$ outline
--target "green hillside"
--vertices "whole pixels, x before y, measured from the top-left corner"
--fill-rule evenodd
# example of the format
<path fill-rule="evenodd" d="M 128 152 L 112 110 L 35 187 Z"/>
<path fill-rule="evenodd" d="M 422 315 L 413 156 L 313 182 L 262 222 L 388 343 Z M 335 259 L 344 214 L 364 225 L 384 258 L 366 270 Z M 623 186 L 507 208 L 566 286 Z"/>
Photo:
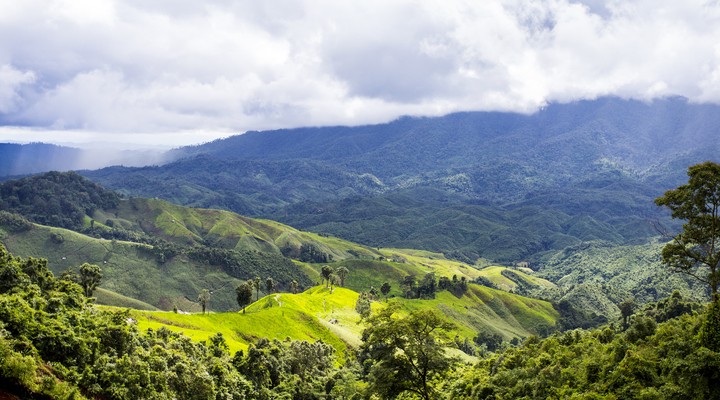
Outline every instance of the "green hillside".
<path fill-rule="evenodd" d="M 537 274 L 557 284 L 558 288 L 546 290 L 543 297 L 559 302 L 564 300 L 581 309 L 616 319 L 620 314 L 617 304 L 631 297 L 638 304 L 653 302 L 667 297 L 677 290 L 686 298 L 705 302 L 710 298 L 707 288 L 688 276 L 675 273 L 662 264 L 660 255 L 664 243 L 657 241 L 644 244 L 619 246 L 604 241 L 592 241 L 573 246 L 559 252 L 548 254 Z"/>
<path fill-rule="evenodd" d="M 165 327 L 184 334 L 198 341 L 205 341 L 219 331 L 225 337 L 232 351 L 246 349 L 249 344 L 262 337 L 273 339 L 322 340 L 336 348 L 342 354 L 349 347 L 355 348 L 360 344 L 363 325 L 355 309 L 358 293 L 344 288 L 336 288 L 332 291 L 322 285 L 298 294 L 283 293 L 271 294 L 248 306 L 245 313 L 238 312 L 199 314 L 189 314 L 166 312 L 132 311 L 132 316 L 136 319 L 141 330 Z M 391 300 L 401 304 L 406 312 L 421 309 L 437 309 L 457 325 L 455 333 L 461 338 L 473 339 L 480 332 L 500 335 L 504 340 L 552 331 L 559 316 L 550 303 L 524 297 L 477 285 L 471 285 L 466 295 L 458 298 L 446 291 L 439 292 L 433 300 L 410 300 L 398 298 Z M 373 308 L 385 307 L 385 301 L 373 302 Z"/>
<path fill-rule="evenodd" d="M 158 237 L 180 245 L 192 246 L 198 244 L 229 249 L 276 253 L 299 259 L 311 256 L 303 253 L 303 247 L 313 246 L 317 253 L 327 255 L 328 261 L 352 258 L 375 258 L 380 254 L 373 249 L 338 239 L 301 231 L 273 221 L 247 218 L 231 212 L 221 210 L 192 208 L 175 205 L 162 200 L 134 198 L 120 201 L 117 208 L 96 211 L 93 216 L 97 221 L 101 221 L 131 232 L 140 232 L 153 237 Z"/>
<path fill-rule="evenodd" d="M 501 266 L 488 266 L 479 271 L 479 276 L 486 278 L 490 282 L 498 288 L 507 291 L 515 291 L 519 289 L 527 288 L 551 289 L 557 287 L 554 283 L 534 275 L 532 270 L 513 269 Z"/>

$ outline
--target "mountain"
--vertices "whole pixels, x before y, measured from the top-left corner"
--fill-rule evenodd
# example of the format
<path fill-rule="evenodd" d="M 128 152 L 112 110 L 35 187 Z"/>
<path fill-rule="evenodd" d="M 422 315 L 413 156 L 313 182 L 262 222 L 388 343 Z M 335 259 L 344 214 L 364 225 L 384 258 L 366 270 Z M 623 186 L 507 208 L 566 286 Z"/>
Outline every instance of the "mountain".
<path fill-rule="evenodd" d="M 612 98 L 603 99 L 551 105 L 532 115 L 491 112 L 468 112 L 433 118 L 402 118 L 386 124 L 352 127 L 303 128 L 248 133 L 201 145 L 176 149 L 171 155 L 176 161 L 158 167 L 130 168 L 116 167 L 82 173 L 95 181 L 129 195 L 161 198 L 189 206 L 227 209 L 250 216 L 274 219 L 303 229 L 326 233 L 373 246 L 425 248 L 467 261 L 485 258 L 507 263 L 525 259 L 538 260 L 544 253 L 589 240 L 607 240 L 618 244 L 635 243 L 674 228 L 666 213 L 654 206 L 653 199 L 684 181 L 687 165 L 716 158 L 720 147 L 716 132 L 720 125 L 719 106 L 692 104 L 678 97 L 648 103 Z"/>

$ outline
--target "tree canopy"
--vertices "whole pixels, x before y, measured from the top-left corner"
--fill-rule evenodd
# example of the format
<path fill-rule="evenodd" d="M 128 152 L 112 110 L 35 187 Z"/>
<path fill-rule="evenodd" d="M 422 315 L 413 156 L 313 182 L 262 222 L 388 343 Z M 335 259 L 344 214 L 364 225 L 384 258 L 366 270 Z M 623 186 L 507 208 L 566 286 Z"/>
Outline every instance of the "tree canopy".
<path fill-rule="evenodd" d="M 688 183 L 666 192 L 655 200 L 656 205 L 669 207 L 673 218 L 685 220 L 682 231 L 669 243 L 663 249 L 662 254 L 663 262 L 674 270 L 691 276 L 708 285 L 714 301 L 718 301 L 718 287 L 720 283 L 720 165 L 713 162 L 706 162 L 689 167 L 688 171 L 689 179 Z"/>
<path fill-rule="evenodd" d="M 395 398 L 405 392 L 410 392 L 426 400 L 433 398 L 433 388 L 430 383 L 432 379 L 448 369 L 453 361 L 446 356 L 444 347 L 448 341 L 447 332 L 453 328 L 453 324 L 444 319 L 439 313 L 431 309 L 413 311 L 407 317 L 399 318 L 394 316 L 398 310 L 396 304 L 391 304 L 367 320 L 367 327 L 363 333 L 363 344 L 361 350 L 373 360 L 368 379 L 371 389 L 385 398 Z"/>

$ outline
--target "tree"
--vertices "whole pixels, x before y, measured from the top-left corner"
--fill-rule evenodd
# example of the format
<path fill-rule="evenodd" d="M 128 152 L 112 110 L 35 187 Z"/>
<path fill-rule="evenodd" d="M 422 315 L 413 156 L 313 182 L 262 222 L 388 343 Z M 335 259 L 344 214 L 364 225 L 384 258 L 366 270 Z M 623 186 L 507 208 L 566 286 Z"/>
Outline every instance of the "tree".
<path fill-rule="evenodd" d="M 719 301 L 718 294 L 718 286 L 720 282 L 720 163 L 706 162 L 689 167 L 688 171 L 689 179 L 688 183 L 677 188 L 668 191 L 662 196 L 656 199 L 655 203 L 659 206 L 667 206 L 671 211 L 672 218 L 686 220 L 682 231 L 662 249 L 662 261 L 674 271 L 686 274 L 709 286 L 713 302 Z"/>
<path fill-rule="evenodd" d="M 391 285 L 387 282 L 384 282 L 381 287 L 380 290 L 383 295 L 387 300 L 387 297 L 391 289 Z"/>
<path fill-rule="evenodd" d="M 206 309 L 209 303 L 210 295 L 210 293 L 208 289 L 202 289 L 198 296 L 198 301 L 200 304 L 202 308 L 202 313 L 205 314 Z"/>
<path fill-rule="evenodd" d="M 293 294 L 296 294 L 298 291 L 299 285 L 297 281 L 298 280 L 292 280 L 290 283 L 290 289 Z"/>
<path fill-rule="evenodd" d="M 79 283 L 83 289 L 84 293 L 86 297 L 91 297 L 95 289 L 99 284 L 102 277 L 100 267 L 94 264 L 84 263 L 79 270 Z"/>
<path fill-rule="evenodd" d="M 253 280 L 253 287 L 255 288 L 256 292 L 256 301 L 260 300 L 259 299 L 259 291 L 261 282 L 261 278 L 258 276 L 256 276 Z"/>
<path fill-rule="evenodd" d="M 417 288 L 415 279 L 415 275 L 408 275 L 403 278 L 402 283 L 403 294 L 405 298 L 412 299 L 417 297 Z"/>
<path fill-rule="evenodd" d="M 275 281 L 272 277 L 268 277 L 266 280 L 266 286 L 267 292 L 268 294 L 273 293 L 276 286 L 276 282 Z"/>
<path fill-rule="evenodd" d="M 340 281 L 340 279 L 333 271 L 328 278 L 328 282 L 330 283 L 330 291 L 332 294 L 335 285 L 337 285 Z"/>
<path fill-rule="evenodd" d="M 375 362 L 370 368 L 369 378 L 370 388 L 382 398 L 395 398 L 404 392 L 411 392 L 426 400 L 434 398 L 433 389 L 429 383 L 432 379 L 449 369 L 453 361 L 445 355 L 444 343 L 449 342 L 448 331 L 454 327 L 436 311 L 431 309 L 413 311 L 406 318 L 397 318 L 392 315 L 398 310 L 397 304 L 392 304 L 367 320 L 368 328 L 363 331 L 363 343 L 361 347 L 362 354 Z"/>
<path fill-rule="evenodd" d="M 252 281 L 246 281 L 237 286 L 236 291 L 238 305 L 241 307 L 243 314 L 245 313 L 245 309 L 247 305 L 251 303 L 252 299 L 253 289 L 254 285 L 253 285 Z"/>
<path fill-rule="evenodd" d="M 359 296 L 356 302 L 355 309 L 357 313 L 361 315 L 361 319 L 364 319 L 370 316 L 371 310 L 371 302 L 370 297 L 367 292 L 362 292 Z"/>
<path fill-rule="evenodd" d="M 332 268 L 327 265 L 326 265 L 322 267 L 321 271 L 321 275 L 323 279 L 326 283 L 326 289 L 329 285 L 329 282 L 330 276 L 333 272 Z"/>
<path fill-rule="evenodd" d="M 373 286 L 372 285 L 368 291 L 368 293 L 373 300 L 377 298 L 379 293 L 377 289 Z"/>
<path fill-rule="evenodd" d="M 633 299 L 626 299 L 625 301 L 621 302 L 618 306 L 621 312 L 621 315 L 623 319 L 623 329 L 627 329 L 628 325 L 628 319 L 633 313 L 635 308 L 635 304 Z"/>
<path fill-rule="evenodd" d="M 340 287 L 344 287 L 345 280 L 349 274 L 349 270 L 345 267 L 343 266 L 339 266 L 335 271 L 335 273 L 338 277 L 340 281 Z"/>

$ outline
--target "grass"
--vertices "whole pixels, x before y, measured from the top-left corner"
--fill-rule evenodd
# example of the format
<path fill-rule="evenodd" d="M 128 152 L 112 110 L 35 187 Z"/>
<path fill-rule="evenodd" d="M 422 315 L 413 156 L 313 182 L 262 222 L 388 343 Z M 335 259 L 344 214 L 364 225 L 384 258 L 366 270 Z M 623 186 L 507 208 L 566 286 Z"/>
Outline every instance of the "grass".
<path fill-rule="evenodd" d="M 247 307 L 246 312 L 176 314 L 171 312 L 131 311 L 140 329 L 157 329 L 164 327 L 184 334 L 197 341 L 205 341 L 218 332 L 222 333 L 232 351 L 246 350 L 249 344 L 262 337 L 281 340 L 290 339 L 311 341 L 320 340 L 331 345 L 338 351 L 339 359 L 351 348 L 357 348 L 361 343 L 361 336 L 364 326 L 354 308 L 359 294 L 351 289 L 335 288 L 332 292 L 323 286 L 316 286 L 302 293 L 296 294 L 281 293 L 268 295 Z M 508 339 L 536 334 L 555 325 L 558 315 L 549 303 L 477 285 L 471 284 L 465 296 L 458 298 L 446 291 L 437 293 L 437 298 L 430 300 L 410 300 L 399 298 L 391 300 L 401 304 L 405 312 L 422 309 L 437 309 L 456 324 L 456 328 L 451 334 L 471 339 L 480 331 L 497 333 Z M 374 311 L 386 305 L 385 300 L 372 303 Z"/>
<path fill-rule="evenodd" d="M 359 317 L 354 309 L 358 294 L 348 289 L 336 288 L 332 293 L 324 287 L 314 287 L 303 293 L 295 294 L 282 293 L 268 295 L 247 307 L 245 313 L 240 312 L 179 314 L 171 312 L 131 311 L 140 329 L 158 329 L 163 326 L 177 332 L 181 332 L 196 341 L 204 341 L 218 332 L 222 333 L 230 347 L 231 351 L 246 350 L 249 344 L 262 337 L 283 340 L 287 338 L 312 341 L 321 340 L 333 346 L 340 354 L 340 360 L 349 346 L 357 346 L 362 328 L 358 323 Z"/>
<path fill-rule="evenodd" d="M 479 270 L 479 275 L 488 279 L 500 289 L 506 291 L 510 291 L 514 290 L 519 286 L 518 283 L 502 274 L 503 271 L 509 269 L 508 267 L 498 266 L 489 266 Z M 522 278 L 527 283 L 533 286 L 538 286 L 544 288 L 552 288 L 556 285 L 547 280 L 530 274 L 517 269 L 510 269 L 518 276 Z"/>
<path fill-rule="evenodd" d="M 97 288 L 93 294 L 93 298 L 94 296 L 97 304 L 117 307 L 122 308 L 129 308 L 138 310 L 157 311 L 157 308 L 149 304 L 114 292 L 103 288 Z"/>

